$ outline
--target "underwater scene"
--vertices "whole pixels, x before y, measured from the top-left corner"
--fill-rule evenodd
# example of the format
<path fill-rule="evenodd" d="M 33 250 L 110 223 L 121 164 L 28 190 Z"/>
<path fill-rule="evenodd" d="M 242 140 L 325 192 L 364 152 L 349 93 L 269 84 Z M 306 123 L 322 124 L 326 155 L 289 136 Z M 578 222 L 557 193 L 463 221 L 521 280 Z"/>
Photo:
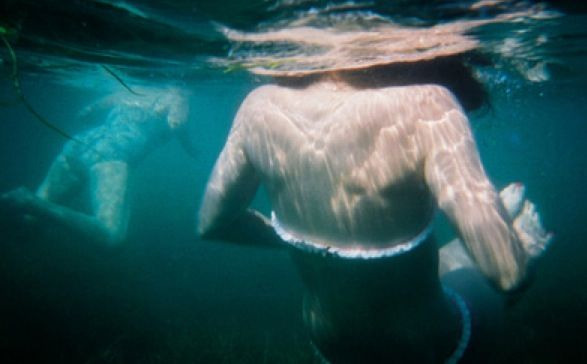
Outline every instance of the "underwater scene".
<path fill-rule="evenodd" d="M 174 0 L 2 0 L 0 10 L 0 363 L 369 363 L 373 362 L 576 363 L 587 361 L 587 264 L 586 225 L 587 181 L 587 6 L 578 1 L 456 0 L 321 1 L 305 0 L 244 0 L 222 1 Z M 239 154 L 220 153 L 240 136 L 242 143 L 256 143 L 257 137 L 232 124 L 244 100 L 251 100 L 251 113 L 269 124 L 292 110 L 257 106 L 261 85 L 303 92 L 309 83 L 339 72 L 352 74 L 362 86 L 385 83 L 406 86 L 435 83 L 448 87 L 463 106 L 486 174 L 498 191 L 515 182 L 523 184 L 525 197 L 532 202 L 539 220 L 529 234 L 539 242 L 529 247 L 527 279 L 512 290 L 482 282 L 500 299 L 500 312 L 485 319 L 499 321 L 501 328 L 490 334 L 476 327 L 481 321 L 457 293 L 447 293 L 458 321 L 448 351 L 416 334 L 428 330 L 396 326 L 408 336 L 388 343 L 373 323 L 341 335 L 352 343 L 354 334 L 394 352 L 397 343 L 422 344 L 417 359 L 401 348 L 397 358 L 330 355 L 335 345 L 318 343 L 317 309 L 308 308 L 307 274 L 285 244 L 264 244 L 253 222 L 241 228 L 220 222 L 238 219 L 228 210 L 252 208 L 266 217 L 257 221 L 284 240 L 300 241 L 278 224 L 294 221 L 277 200 L 271 172 L 245 182 L 248 171 L 238 170 Z M 431 232 L 416 243 L 445 245 L 467 232 L 443 213 L 437 213 Z M 414 264 L 401 272 L 408 291 L 423 267 Z M 307 97 L 290 109 L 308 109 L 331 101 Z M 299 193 L 319 197 L 322 186 L 313 178 Z M 293 200 L 290 213 L 319 206 L 319 202 Z M 379 79 L 361 79 L 371 68 L 393 73 Z M 475 349 L 476 341 L 482 331 L 492 349 Z M 280 171 L 304 185 L 304 171 Z M 405 210 L 416 216 L 419 212 L 406 196 Z M 466 245 L 474 260 L 483 266 L 473 247 Z M 385 313 L 386 301 L 370 307 Z M 341 112 L 341 125 L 355 114 Z M 318 257 L 336 253 L 329 245 Z M 272 166 L 288 157 L 276 157 L 266 164 Z M 231 182 L 239 188 L 221 194 Z M 338 154 L 339 160 L 353 160 L 352 155 Z M 459 67 L 440 61 L 458 59 Z M 218 160 L 230 167 L 213 169 Z M 317 221 L 311 231 L 324 231 Z M 347 280 L 334 274 L 326 280 Z M 465 78 L 480 88 L 463 85 Z M 472 213 L 485 207 L 472 205 Z M 343 174 L 335 170 L 330 179 Z M 292 147 L 294 153 L 307 147 Z"/>

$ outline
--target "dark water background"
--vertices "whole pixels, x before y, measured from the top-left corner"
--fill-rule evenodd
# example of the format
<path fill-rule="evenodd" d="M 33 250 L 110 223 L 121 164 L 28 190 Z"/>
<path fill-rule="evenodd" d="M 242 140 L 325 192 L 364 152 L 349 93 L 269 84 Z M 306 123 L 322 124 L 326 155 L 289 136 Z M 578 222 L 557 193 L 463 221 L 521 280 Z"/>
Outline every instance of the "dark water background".
<path fill-rule="evenodd" d="M 85 244 L 83 240 L 58 230 L 33 233 L 7 220 L 0 225 L 0 363 L 315 363 L 301 320 L 301 284 L 285 251 L 269 251 L 195 240 L 195 215 L 205 183 L 240 102 L 250 90 L 264 81 L 242 73 L 224 73 L 199 67 L 186 69 L 181 63 L 163 63 L 158 57 L 152 82 L 163 82 L 163 74 L 178 78 L 192 90 L 192 134 L 200 154 L 193 160 L 174 141 L 154 152 L 140 165 L 132 183 L 132 211 L 128 243 L 119 251 L 107 252 Z M 558 56 L 560 71 L 546 82 L 530 82 L 505 69 L 487 69 L 491 107 L 470 115 L 486 170 L 499 188 L 514 180 L 526 183 L 528 196 L 537 204 L 545 225 L 557 235 L 547 255 L 538 263 L 535 282 L 516 304 L 508 308 L 505 333 L 494 362 L 545 363 L 586 362 L 587 333 L 587 256 L 586 233 L 587 131 L 586 52 L 580 47 L 587 39 L 581 7 L 570 2 L 559 8 L 567 11 L 564 23 L 574 31 L 545 30 L 567 38 L 575 48 L 562 46 L 550 51 Z M 23 57 L 22 88 L 30 102 L 48 119 L 73 134 L 88 128 L 75 118 L 79 109 L 120 85 L 104 72 L 81 79 L 79 69 L 68 78 L 68 70 L 47 74 L 33 62 L 45 55 L 52 63 L 56 51 L 39 46 L 40 39 L 87 46 L 101 33 L 90 29 L 84 40 L 66 38 L 63 26 L 32 23 L 22 25 L 20 41 L 15 40 L 16 52 Z M 44 127 L 20 104 L 0 107 L 0 192 L 22 185 L 35 189 L 65 140 Z M 227 8 L 201 1 L 205 17 L 190 34 L 199 36 L 198 56 L 223 53 L 227 49 L 209 29 L 209 18 L 245 29 L 254 27 L 255 23 L 288 16 L 261 2 L 236 2 Z M 65 6 L 56 2 L 7 2 L 3 6 L 2 24 L 15 23 L 13 15 L 28 11 L 28 19 L 40 19 L 41 4 L 55 5 L 55 12 L 42 13 L 49 21 L 59 20 Z M 7 54 L 3 53 L 0 101 L 14 100 Z M 162 11 L 184 7 L 188 3 L 179 1 L 168 4 L 140 2 L 157 8 L 159 13 L 184 25 L 190 19 Z M 109 50 L 125 47 L 115 42 L 116 32 L 107 33 L 97 60 L 102 62 Z M 66 18 L 74 25 L 76 9 L 85 9 L 79 17 L 94 13 L 74 0 Z M 127 73 L 149 75 L 148 65 L 142 64 Z M 413 8 L 417 2 L 397 2 L 392 10 Z M 89 62 L 89 52 L 74 54 L 75 62 Z M 267 212 L 267 201 L 261 195 L 254 204 Z M 439 235 L 448 239 L 450 230 L 440 226 Z M 162 57 L 164 50 L 153 45 L 153 52 Z M 128 23 L 137 30 L 140 24 Z"/>

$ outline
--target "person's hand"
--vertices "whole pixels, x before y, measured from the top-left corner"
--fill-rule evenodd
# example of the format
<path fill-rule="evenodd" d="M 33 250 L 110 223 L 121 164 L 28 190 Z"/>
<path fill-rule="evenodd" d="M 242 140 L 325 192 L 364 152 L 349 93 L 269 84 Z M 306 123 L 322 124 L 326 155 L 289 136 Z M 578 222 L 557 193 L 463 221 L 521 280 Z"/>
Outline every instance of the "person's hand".
<path fill-rule="evenodd" d="M 519 183 L 513 183 L 504 188 L 500 193 L 500 197 L 509 215 L 513 221 L 513 227 L 526 252 L 531 259 L 537 258 L 545 252 L 553 238 L 553 234 L 544 230 L 538 213 L 534 204 L 525 198 L 525 188 L 523 184 Z"/>
<path fill-rule="evenodd" d="M 545 231 L 540 220 L 540 217 L 536 210 L 535 206 L 531 201 L 526 200 L 520 214 L 514 219 L 513 226 L 528 255 L 532 258 L 540 257 L 548 247 L 553 238 L 553 233 Z"/>
<path fill-rule="evenodd" d="M 501 200 L 509 215 L 512 220 L 518 216 L 521 211 L 522 206 L 524 201 L 525 193 L 525 187 L 522 183 L 516 182 L 518 183 L 512 183 L 507 186 L 499 193 Z"/>

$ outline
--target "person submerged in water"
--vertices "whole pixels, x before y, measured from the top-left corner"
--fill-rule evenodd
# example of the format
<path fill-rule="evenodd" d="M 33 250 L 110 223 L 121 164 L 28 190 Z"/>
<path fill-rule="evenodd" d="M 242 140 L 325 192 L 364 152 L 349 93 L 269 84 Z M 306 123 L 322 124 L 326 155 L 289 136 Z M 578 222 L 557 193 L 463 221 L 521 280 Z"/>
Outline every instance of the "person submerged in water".
<path fill-rule="evenodd" d="M 108 115 L 103 124 L 78 135 L 66 143 L 62 151 L 54 160 L 45 179 L 34 194 L 24 186 L 6 193 L 1 198 L 4 205 L 8 205 L 33 221 L 56 223 L 80 233 L 89 239 L 108 245 L 118 245 L 126 239 L 129 215 L 128 192 L 129 175 L 148 153 L 161 146 L 173 136 L 177 137 L 188 153 L 193 154 L 193 147 L 187 131 L 189 104 L 186 92 L 176 87 L 163 88 L 140 88 L 136 95 L 126 92 L 115 93 L 89 106 L 82 114 L 92 114 L 98 109 L 110 108 Z M 67 206 L 73 195 L 79 192 L 81 188 L 89 190 L 91 214 L 79 212 Z"/>
<path fill-rule="evenodd" d="M 373 363 L 386 362 L 419 363 L 456 362 L 462 359 L 483 362 L 472 346 L 477 341 L 474 300 L 443 277 L 474 264 L 481 274 L 464 276 L 476 285 L 489 281 L 499 292 L 514 292 L 524 285 L 531 261 L 543 252 L 552 236 L 544 232 L 533 204 L 525 199 L 523 186 L 513 183 L 500 196 L 484 171 L 465 110 L 481 106 L 483 90 L 457 56 L 444 55 L 425 60 L 315 72 L 311 74 L 275 76 L 279 84 L 262 86 L 252 91 L 241 104 L 223 149 L 214 166 L 199 211 L 198 232 L 203 239 L 217 239 L 245 244 L 287 244 L 306 288 L 302 313 L 313 343 L 325 361 L 336 363 Z M 438 248 L 430 231 L 437 206 L 454 225 L 467 251 L 456 241 L 443 249 L 442 280 L 439 275 Z M 273 211 L 270 218 L 247 208 L 260 185 L 267 189 Z M 492 295 L 492 288 L 479 290 Z"/>

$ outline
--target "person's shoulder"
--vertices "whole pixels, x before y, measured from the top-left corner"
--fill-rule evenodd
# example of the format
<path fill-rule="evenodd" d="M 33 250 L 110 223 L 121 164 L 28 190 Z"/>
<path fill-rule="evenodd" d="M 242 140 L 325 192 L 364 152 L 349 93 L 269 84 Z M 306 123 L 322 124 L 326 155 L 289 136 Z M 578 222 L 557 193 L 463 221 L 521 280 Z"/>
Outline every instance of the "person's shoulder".
<path fill-rule="evenodd" d="M 274 92 L 274 85 L 263 85 L 254 89 L 248 93 L 242 102 L 240 109 L 244 109 L 266 102 L 271 96 Z"/>
<path fill-rule="evenodd" d="M 255 112 L 265 109 L 270 105 L 275 104 L 280 104 L 280 100 L 284 99 L 285 95 L 288 91 L 287 88 L 278 85 L 268 84 L 257 87 L 248 93 L 240 107 L 240 111 L 255 110 Z"/>
<path fill-rule="evenodd" d="M 284 87 L 277 85 L 271 84 L 267 84 L 255 88 L 247 95 L 247 99 L 260 99 L 264 100 L 276 94 L 276 93 L 280 93 L 284 91 Z"/>
<path fill-rule="evenodd" d="M 382 88 L 377 91 L 387 94 L 395 94 L 400 93 L 404 94 L 409 95 L 415 99 L 425 98 L 429 98 L 448 99 L 456 100 L 455 96 L 449 89 L 444 86 L 436 84 L 417 84 L 413 85 L 393 86 Z"/>
<path fill-rule="evenodd" d="M 433 84 L 427 84 L 423 85 L 419 85 L 422 93 L 427 97 L 431 97 L 437 99 L 442 99 L 449 100 L 454 103 L 458 103 L 455 95 L 446 87 L 441 85 Z"/>
<path fill-rule="evenodd" d="M 441 85 L 433 84 L 421 84 L 423 85 L 406 86 L 405 95 L 407 98 L 411 98 L 413 103 L 418 105 L 425 114 L 443 114 L 450 111 L 462 111 L 462 107 L 454 94 L 447 88 Z"/>
<path fill-rule="evenodd" d="M 462 108 L 458 101 L 451 91 L 444 86 L 433 84 L 422 84 L 418 85 L 400 86 L 390 87 L 382 90 L 385 94 L 384 100 L 394 100 L 385 102 L 390 102 L 404 112 L 406 117 L 419 121 L 419 125 L 427 124 L 429 122 L 437 122 L 443 120 L 450 122 L 453 118 L 446 115 L 464 115 Z"/>
<path fill-rule="evenodd" d="M 273 85 L 262 85 L 249 92 L 242 102 L 235 119 L 235 123 L 242 124 L 248 124 L 254 120 L 267 109 L 267 106 L 275 95 L 277 86 Z"/>

